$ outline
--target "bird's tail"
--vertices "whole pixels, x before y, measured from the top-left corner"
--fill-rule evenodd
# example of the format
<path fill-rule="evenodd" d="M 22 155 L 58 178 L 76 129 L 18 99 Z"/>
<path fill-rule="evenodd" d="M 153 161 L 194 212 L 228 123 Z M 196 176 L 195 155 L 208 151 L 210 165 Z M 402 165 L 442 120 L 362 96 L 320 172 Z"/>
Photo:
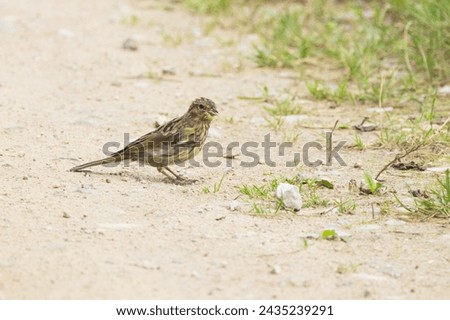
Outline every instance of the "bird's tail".
<path fill-rule="evenodd" d="M 110 157 L 99 160 L 90 162 L 77 166 L 74 167 L 69 170 L 72 172 L 77 172 L 89 167 L 107 164 L 117 162 L 121 160 L 119 157 L 119 159 L 116 157 Z"/>

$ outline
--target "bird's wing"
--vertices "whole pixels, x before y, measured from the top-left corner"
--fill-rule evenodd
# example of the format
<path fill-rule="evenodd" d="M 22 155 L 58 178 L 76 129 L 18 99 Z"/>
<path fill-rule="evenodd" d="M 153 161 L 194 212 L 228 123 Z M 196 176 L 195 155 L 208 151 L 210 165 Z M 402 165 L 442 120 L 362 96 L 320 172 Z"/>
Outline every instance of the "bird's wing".
<path fill-rule="evenodd" d="M 196 133 L 195 129 L 190 127 L 184 127 L 182 130 L 182 135 L 180 132 L 178 141 L 174 141 L 172 145 L 172 147 L 177 148 L 184 148 L 182 147 L 188 148 L 197 147 L 201 144 Z"/>
<path fill-rule="evenodd" d="M 179 124 L 180 118 L 176 118 L 152 132 L 146 134 L 134 141 L 130 143 L 123 149 L 113 154 L 112 156 L 125 155 L 125 158 L 134 158 L 133 154 L 144 151 L 145 150 L 150 153 L 157 153 L 161 155 L 166 155 L 173 154 L 174 148 L 193 147 L 197 146 L 199 143 L 195 139 L 195 129 L 186 127 L 179 128 Z M 150 148 L 154 148 L 151 151 Z"/>

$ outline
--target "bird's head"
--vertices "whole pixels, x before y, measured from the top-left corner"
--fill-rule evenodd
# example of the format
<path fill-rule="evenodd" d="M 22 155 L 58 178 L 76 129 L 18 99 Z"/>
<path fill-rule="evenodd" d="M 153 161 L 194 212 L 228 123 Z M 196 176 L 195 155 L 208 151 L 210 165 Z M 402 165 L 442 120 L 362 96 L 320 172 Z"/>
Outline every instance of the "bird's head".
<path fill-rule="evenodd" d="M 218 116 L 218 112 L 216 108 L 215 104 L 212 100 L 205 98 L 202 97 L 197 99 L 193 101 L 189 108 L 188 113 L 190 116 L 195 117 L 203 121 L 207 122 L 211 122 L 214 117 Z"/>

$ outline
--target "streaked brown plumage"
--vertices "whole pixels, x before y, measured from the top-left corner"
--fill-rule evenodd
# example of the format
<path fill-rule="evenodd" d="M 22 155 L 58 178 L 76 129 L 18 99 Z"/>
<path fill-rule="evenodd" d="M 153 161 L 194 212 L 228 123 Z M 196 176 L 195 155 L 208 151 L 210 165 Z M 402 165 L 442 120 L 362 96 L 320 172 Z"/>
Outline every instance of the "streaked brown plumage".
<path fill-rule="evenodd" d="M 142 164 L 155 167 L 162 173 L 168 177 L 174 179 L 165 171 L 169 172 L 178 179 L 182 178 L 174 173 L 168 166 L 184 162 L 194 157 L 201 149 L 204 145 L 211 122 L 218 112 L 213 101 L 206 98 L 200 98 L 193 101 L 188 110 L 183 116 L 175 118 L 151 132 L 130 143 L 123 149 L 104 159 L 98 160 L 74 167 L 70 171 L 77 172 L 89 167 L 120 162 L 127 160 L 133 161 L 137 161 Z"/>

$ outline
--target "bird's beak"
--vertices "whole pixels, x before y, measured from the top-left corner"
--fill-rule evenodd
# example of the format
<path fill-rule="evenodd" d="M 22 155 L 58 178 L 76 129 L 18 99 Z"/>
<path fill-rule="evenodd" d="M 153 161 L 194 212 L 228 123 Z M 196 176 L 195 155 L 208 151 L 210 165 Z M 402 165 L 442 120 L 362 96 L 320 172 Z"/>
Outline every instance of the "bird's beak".
<path fill-rule="evenodd" d="M 219 113 L 215 107 L 214 109 L 212 109 L 211 113 L 210 111 L 211 116 L 216 117 L 220 114 Z"/>

